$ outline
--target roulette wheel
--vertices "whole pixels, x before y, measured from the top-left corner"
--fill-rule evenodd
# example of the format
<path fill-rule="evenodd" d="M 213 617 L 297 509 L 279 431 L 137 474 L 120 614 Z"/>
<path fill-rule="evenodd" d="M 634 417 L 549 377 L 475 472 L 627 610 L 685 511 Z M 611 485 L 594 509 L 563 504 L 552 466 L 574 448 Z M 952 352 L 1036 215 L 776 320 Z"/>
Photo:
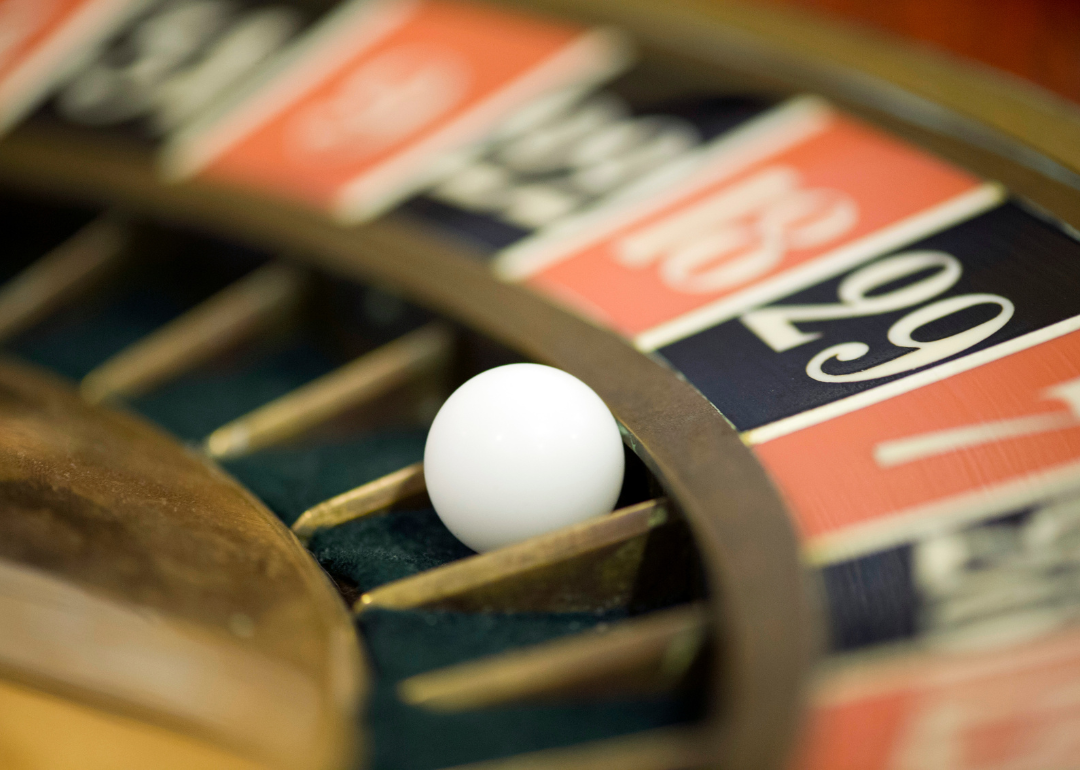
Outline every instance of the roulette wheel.
<path fill-rule="evenodd" d="M 1065 768 L 1077 765 L 1080 350 L 1077 119 L 1071 103 L 1007 78 L 816 17 L 725 3 L 472 4 L 437 0 L 277 4 L 2 0 L 0 187 L 10 245 L 0 297 L 3 492 L 0 758 L 9 766 L 672 768 Z M 452 388 L 475 373 L 518 360 L 551 364 L 587 382 L 617 418 L 626 448 L 626 476 L 615 512 L 477 555 L 454 538 L 431 511 L 420 461 L 427 425 Z"/>

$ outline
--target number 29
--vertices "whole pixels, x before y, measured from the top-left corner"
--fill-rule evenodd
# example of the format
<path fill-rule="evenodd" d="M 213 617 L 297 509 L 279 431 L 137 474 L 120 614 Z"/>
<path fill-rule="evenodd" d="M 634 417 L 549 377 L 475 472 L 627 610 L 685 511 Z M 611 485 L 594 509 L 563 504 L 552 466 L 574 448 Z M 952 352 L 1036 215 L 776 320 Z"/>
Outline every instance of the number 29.
<path fill-rule="evenodd" d="M 914 251 L 900 254 L 868 265 L 845 278 L 838 288 L 839 304 L 773 306 L 749 312 L 741 317 L 741 322 L 775 351 L 784 352 L 819 338 L 822 332 L 804 332 L 797 328 L 796 323 L 877 315 L 919 305 L 949 290 L 961 276 L 962 266 L 954 256 L 938 251 Z M 907 372 L 945 359 L 976 345 L 1000 330 L 1012 317 L 1015 305 L 1009 300 L 994 294 L 975 293 L 946 298 L 912 311 L 893 323 L 887 332 L 888 341 L 900 348 L 913 348 L 910 352 L 878 365 L 845 374 L 828 374 L 822 367 L 831 360 L 846 362 L 859 360 L 871 351 L 868 344 L 856 341 L 845 342 L 828 347 L 811 358 L 806 367 L 807 375 L 818 381 L 831 383 L 862 382 Z M 997 312 L 993 317 L 972 327 L 941 339 L 925 342 L 914 339 L 912 335 L 920 328 L 966 309 L 982 305 L 997 305 Z M 885 293 L 871 293 L 889 284 L 921 273 L 928 273 L 917 280 Z"/>

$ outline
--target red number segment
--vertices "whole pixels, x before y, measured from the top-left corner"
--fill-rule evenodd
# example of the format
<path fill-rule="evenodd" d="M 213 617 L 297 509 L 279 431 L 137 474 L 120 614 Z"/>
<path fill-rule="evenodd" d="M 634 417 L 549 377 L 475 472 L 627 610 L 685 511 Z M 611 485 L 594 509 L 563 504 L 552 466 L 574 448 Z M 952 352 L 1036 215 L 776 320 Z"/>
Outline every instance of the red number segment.
<path fill-rule="evenodd" d="M 799 119 L 808 123 L 797 141 L 789 139 L 800 130 L 794 125 L 777 134 L 774 148 L 754 148 L 755 162 L 741 166 L 728 156 L 747 155 L 746 142 L 709 156 L 708 166 L 628 217 L 617 220 L 587 239 L 575 238 L 569 246 L 555 244 L 539 263 L 545 265 L 527 279 L 528 284 L 631 337 L 726 298 L 759 282 L 826 255 L 976 188 L 978 180 L 927 154 L 840 114 L 808 110 Z"/>
<path fill-rule="evenodd" d="M 1058 484 L 1068 485 L 1080 462 L 1080 332 L 1075 331 L 900 395 L 756 445 L 757 454 L 783 492 L 812 554 L 825 562 L 903 542 L 944 522 L 960 522 L 1022 506 Z"/>
<path fill-rule="evenodd" d="M 915 652 L 871 663 L 842 665 L 821 677 L 793 770 L 1021 770 L 1073 767 L 1080 752 L 1080 632 L 1073 630 L 1023 645 L 991 651 Z"/>
<path fill-rule="evenodd" d="M 78 10 L 95 0 L 0 0 L 0 82 L 22 63 L 28 56 Z"/>
<path fill-rule="evenodd" d="M 138 5 L 138 0 L 0 0 L 0 130 L 9 128 L 29 111 L 53 83 L 53 79 L 91 44 Z"/>
<path fill-rule="evenodd" d="M 516 108 L 545 90 L 612 68 L 617 54 L 600 43 L 589 49 L 589 34 L 574 25 L 548 22 L 479 5 L 441 0 L 404 0 L 382 4 L 347 21 L 336 19 L 332 47 L 343 47 L 347 54 L 334 57 L 325 45 L 312 47 L 291 67 L 312 72 L 301 88 L 270 82 L 254 98 L 243 101 L 219 123 L 186 138 L 170 150 L 181 168 L 187 163 L 211 178 L 247 186 L 354 219 L 368 217 L 400 197 L 399 186 L 424 175 L 443 153 L 475 139 Z M 250 122 L 218 147 L 221 131 Z M 264 112 L 252 120 L 244 113 L 252 110 Z M 199 159 L 192 163 L 182 159 L 188 154 Z"/>

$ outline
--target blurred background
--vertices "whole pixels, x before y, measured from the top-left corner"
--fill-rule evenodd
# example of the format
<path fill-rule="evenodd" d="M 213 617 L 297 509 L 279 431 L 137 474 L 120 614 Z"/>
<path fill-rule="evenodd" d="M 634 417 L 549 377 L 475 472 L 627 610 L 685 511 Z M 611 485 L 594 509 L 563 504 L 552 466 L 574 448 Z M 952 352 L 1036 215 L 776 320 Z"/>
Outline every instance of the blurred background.
<path fill-rule="evenodd" d="M 963 56 L 1024 78 L 1074 101 L 1080 101 L 1080 4 L 1069 0 L 759 0 L 759 5 L 786 7 L 819 14 L 828 19 L 839 20 L 894 34 Z"/>

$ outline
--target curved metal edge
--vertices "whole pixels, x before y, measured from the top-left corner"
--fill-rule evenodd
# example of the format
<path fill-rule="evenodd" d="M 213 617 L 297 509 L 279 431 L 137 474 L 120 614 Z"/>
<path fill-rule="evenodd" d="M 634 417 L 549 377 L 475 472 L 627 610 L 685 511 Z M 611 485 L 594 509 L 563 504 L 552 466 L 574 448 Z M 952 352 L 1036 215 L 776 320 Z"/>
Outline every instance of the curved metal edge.
<path fill-rule="evenodd" d="M 618 338 L 560 310 L 522 288 L 497 282 L 482 261 L 409 223 L 392 218 L 360 228 L 345 229 L 316 214 L 225 188 L 193 184 L 165 187 L 157 182 L 148 159 L 113 146 L 80 144 L 75 138 L 20 132 L 0 144 L 0 181 L 22 189 L 117 207 L 174 224 L 193 227 L 265 249 L 292 254 L 345 277 L 384 284 L 533 358 L 574 373 L 597 391 L 632 435 L 634 446 L 682 508 L 694 530 L 704 556 L 714 617 L 721 632 L 712 690 L 722 694 L 707 720 L 714 764 L 727 770 L 779 768 L 785 764 L 796 734 L 809 667 L 820 645 L 820 618 L 806 572 L 802 569 L 791 521 L 769 478 L 729 423 L 702 395 L 678 376 Z"/>
<path fill-rule="evenodd" d="M 184 473 L 166 480 L 151 494 L 162 497 L 170 493 L 185 501 L 168 515 L 174 531 L 199 532 L 200 537 L 171 538 L 177 549 L 164 555 L 148 551 L 149 558 L 182 561 L 193 549 L 212 550 L 224 532 L 242 533 L 247 547 L 256 546 L 261 557 L 272 553 L 285 565 L 302 599 L 293 604 L 311 610 L 322 625 L 322 644 L 290 648 L 274 630 L 295 634 L 293 606 L 275 605 L 282 613 L 268 634 L 235 640 L 211 614 L 196 618 L 166 590 L 147 602 L 142 581 L 132 582 L 130 595 L 87 579 L 76 558 L 55 555 L 47 566 L 5 558 L 5 597 L 46 609 L 22 630 L 39 639 L 32 654 L 0 662 L 0 679 L 72 702 L 80 707 L 184 735 L 264 766 L 332 770 L 352 762 L 366 747 L 352 729 L 369 686 L 367 663 L 354 626 L 331 581 L 283 523 L 262 502 L 224 470 L 135 413 L 85 403 L 70 382 L 48 370 L 6 357 L 0 357 L 0 377 L 9 401 L 31 387 L 47 406 L 26 411 L 37 419 L 46 414 L 70 459 L 53 478 L 37 469 L 31 474 L 62 490 L 110 451 L 110 440 L 139 441 L 139 453 L 155 462 L 182 467 Z M 156 677 L 178 676 L 157 664 L 133 668 L 122 686 L 110 692 L 94 683 L 103 672 L 128 676 L 114 644 L 153 663 L 156 655 L 181 653 L 180 677 L 190 674 L 183 666 L 203 666 L 218 675 L 238 671 L 236 680 L 190 677 L 178 698 L 171 699 L 147 685 Z M 273 682 L 302 699 L 307 692 L 296 684 L 310 679 L 317 688 L 319 724 L 281 733 L 289 739 L 276 748 L 288 756 L 271 756 L 266 746 L 266 721 L 294 723 L 293 702 L 284 700 L 285 710 L 257 711 Z M 96 543 L 92 528 L 83 531 L 83 546 L 107 561 L 116 555 L 109 531 Z M 120 491 L 112 501 L 146 500 L 114 474 L 101 487 Z M 85 644 L 78 655 L 56 654 L 74 628 Z M 197 590 L 200 603 L 214 591 L 191 588 L 190 573 L 168 578 L 183 591 Z M 194 710 L 218 690 L 225 695 L 225 710 Z M 233 579 L 249 581 L 260 567 L 225 568 Z M 175 491 L 198 473 L 199 495 Z M 132 502 L 121 502 L 112 514 L 131 519 Z M 207 511 L 222 515 L 226 524 L 208 527 Z M 26 613 L 4 618 L 16 624 L 5 631 L 18 631 Z M 97 498 L 93 487 L 85 499 L 108 506 L 108 498 Z M 157 525 L 152 521 L 132 527 L 152 534 Z M 5 478 L 19 478 L 19 471 L 6 468 Z M 50 629 L 58 608 L 60 623 Z M 248 611 L 241 601 L 236 610 Z"/>
<path fill-rule="evenodd" d="M 1080 186 L 1080 106 L 1020 78 L 918 44 L 799 9 L 751 4 L 741 0 L 594 0 L 585 7 L 573 0 L 500 0 L 596 23 L 614 24 L 628 31 L 651 57 L 676 61 L 698 78 L 709 71 L 730 88 L 733 79 L 758 90 L 786 93 L 805 91 L 823 94 L 842 106 L 982 175 L 1000 181 L 1076 228 L 1080 228 L 1080 209 L 1075 202 Z"/>
<path fill-rule="evenodd" d="M 813 70 L 805 76 L 831 80 L 824 90 L 857 93 L 861 99 L 877 101 L 906 120 L 919 119 L 941 126 L 939 110 L 943 107 L 968 120 L 962 131 L 991 129 L 1036 152 L 1015 159 L 1035 164 L 1044 173 L 1080 188 L 1080 107 L 1051 92 L 1018 77 L 940 51 L 928 45 L 909 42 L 888 34 L 793 9 L 762 8 L 741 2 L 690 0 L 677 0 L 686 9 L 743 32 L 776 51 L 812 64 Z M 907 101 L 896 103 L 896 88 L 923 101 L 921 108 Z M 1017 148 L 1002 147 L 1006 152 L 1015 153 Z"/>

